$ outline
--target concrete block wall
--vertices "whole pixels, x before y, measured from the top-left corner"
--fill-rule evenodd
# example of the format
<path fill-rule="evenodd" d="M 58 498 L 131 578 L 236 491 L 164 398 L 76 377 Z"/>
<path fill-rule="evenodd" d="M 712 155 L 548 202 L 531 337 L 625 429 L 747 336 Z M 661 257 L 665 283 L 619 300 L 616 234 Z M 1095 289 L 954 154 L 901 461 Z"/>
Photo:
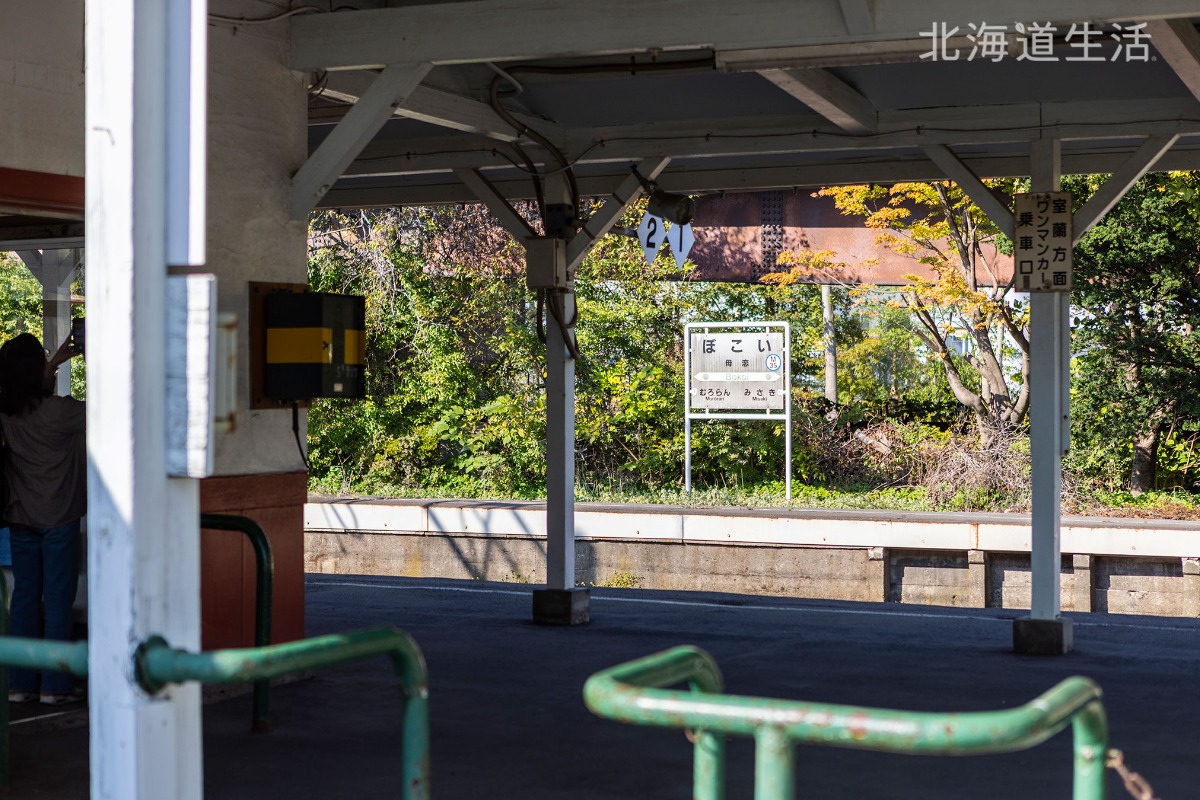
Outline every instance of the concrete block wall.
<path fill-rule="evenodd" d="M 1190 594 L 1189 589 L 1195 589 L 1184 576 L 1182 559 L 1135 559 L 1097 558 L 1094 572 L 1093 601 L 1094 610 L 1118 613 L 1135 613 L 1177 616 L 1179 611 L 1187 607 Z"/>
<path fill-rule="evenodd" d="M 972 606 L 971 579 L 967 554 L 963 552 L 943 551 L 892 551 L 887 553 L 888 577 L 886 596 L 889 602 L 911 603 L 956 606 Z"/>
<path fill-rule="evenodd" d="M 883 601 L 882 587 L 871 579 L 869 550 L 858 548 L 747 547 L 713 544 L 683 544 L 668 542 L 590 541 L 577 543 L 576 561 L 578 581 L 601 585 L 615 576 L 630 575 L 639 578 L 641 588 L 723 592 L 815 598 L 842 598 L 869 601 Z"/>
<path fill-rule="evenodd" d="M 900 515 L 889 511 L 882 520 L 857 512 L 724 512 L 644 507 L 585 507 L 577 517 L 576 572 L 580 584 L 636 584 L 647 589 L 696 590 L 765 595 L 983 608 L 1028 609 L 1030 602 L 1030 553 L 982 545 L 1022 546 L 1028 519 L 999 520 L 995 514 L 982 521 L 966 515 Z M 309 503 L 306 512 L 305 567 L 311 572 L 452 578 L 541 584 L 545 573 L 544 507 L 535 503 L 487 503 L 476 501 L 362 501 L 339 504 Z M 1062 610 L 1200 617 L 1200 553 L 1199 526 L 1192 524 L 1090 520 L 1067 529 L 1073 546 L 1091 545 L 1095 552 L 1063 554 L 1061 566 Z"/>

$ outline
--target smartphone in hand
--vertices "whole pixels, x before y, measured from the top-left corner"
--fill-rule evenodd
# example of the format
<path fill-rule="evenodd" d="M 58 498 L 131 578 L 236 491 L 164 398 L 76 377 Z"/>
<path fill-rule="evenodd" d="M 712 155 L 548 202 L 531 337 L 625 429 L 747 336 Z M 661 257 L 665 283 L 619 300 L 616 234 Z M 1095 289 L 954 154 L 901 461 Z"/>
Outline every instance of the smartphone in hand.
<path fill-rule="evenodd" d="M 70 336 L 71 350 L 74 354 L 83 355 L 85 347 L 85 318 L 73 318 Z"/>

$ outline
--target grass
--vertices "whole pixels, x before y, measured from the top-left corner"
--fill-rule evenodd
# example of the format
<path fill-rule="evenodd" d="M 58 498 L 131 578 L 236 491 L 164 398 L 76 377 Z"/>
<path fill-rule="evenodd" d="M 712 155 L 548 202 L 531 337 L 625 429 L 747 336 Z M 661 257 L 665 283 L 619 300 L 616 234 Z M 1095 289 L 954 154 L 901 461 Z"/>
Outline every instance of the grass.
<path fill-rule="evenodd" d="M 794 483 L 792 500 L 787 500 L 783 486 L 772 484 L 750 488 L 730 487 L 694 489 L 690 494 L 679 488 L 661 489 L 642 488 L 578 487 L 576 493 L 577 501 L 584 502 L 650 504 L 689 507 L 813 508 L 902 510 L 925 511 L 932 510 L 924 489 L 909 487 L 878 489 L 840 490 Z"/>
<path fill-rule="evenodd" d="M 1110 492 L 1098 491 L 1090 498 L 1091 502 L 1080 503 L 1078 508 L 1071 510 L 1082 514 L 1096 514 L 1108 516 L 1191 520 L 1200 520 L 1200 497 L 1194 494 L 1179 490 L 1173 491 L 1154 491 L 1135 496 L 1128 491 Z"/>
<path fill-rule="evenodd" d="M 625 589 L 638 588 L 644 583 L 644 577 L 636 575 L 626 570 L 618 570 L 603 581 L 590 584 L 591 586 L 601 588 L 612 588 Z"/>
<path fill-rule="evenodd" d="M 908 486 L 881 488 L 815 486 L 794 482 L 792 499 L 787 501 L 782 481 L 752 486 L 697 487 L 690 494 L 679 487 L 650 487 L 629 485 L 579 485 L 576 490 L 575 501 L 617 504 L 667 505 L 688 508 L 716 508 L 720 507 L 800 509 L 804 508 L 900 511 L 1028 511 L 1028 489 L 1019 496 L 1001 497 L 962 490 L 935 503 L 925 488 Z M 1092 516 L 1200 520 L 1200 496 L 1181 490 L 1148 492 L 1136 497 L 1129 493 L 1097 490 L 1064 498 L 1063 513 Z M 455 498 L 504 501 L 519 500 L 545 500 L 544 494 L 516 497 L 492 493 L 466 493 L 427 488 L 372 485 L 368 487 L 351 487 L 350 496 L 427 499 Z M 346 494 L 315 480 L 309 486 L 313 493 Z"/>

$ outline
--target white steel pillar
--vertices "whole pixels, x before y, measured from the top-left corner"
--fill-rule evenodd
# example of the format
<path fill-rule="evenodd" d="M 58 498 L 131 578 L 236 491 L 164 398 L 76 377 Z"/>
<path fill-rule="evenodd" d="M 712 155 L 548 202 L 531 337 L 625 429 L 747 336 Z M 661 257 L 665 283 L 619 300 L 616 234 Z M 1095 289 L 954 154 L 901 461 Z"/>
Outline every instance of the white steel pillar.
<path fill-rule="evenodd" d="M 71 286 L 76 276 L 82 253 L 76 249 L 53 251 L 52 261 L 55 268 L 42 280 L 43 298 L 43 346 L 52 352 L 56 351 L 71 332 Z M 68 360 L 60 368 L 56 377 L 55 393 L 62 396 L 70 396 L 74 360 Z"/>
<path fill-rule="evenodd" d="M 573 496 L 575 479 L 574 450 L 575 428 L 574 412 L 575 394 L 575 364 L 559 325 L 550 317 L 547 323 L 546 341 L 547 443 L 547 588 L 560 590 L 573 589 L 575 584 L 574 507 Z M 575 315 L 575 297 L 573 292 L 566 292 L 562 298 L 565 313 L 569 318 Z"/>
<path fill-rule="evenodd" d="M 165 392 L 166 279 L 169 267 L 202 261 L 204 234 L 203 191 L 206 6 L 204 0 L 87 0 L 85 13 L 87 294 L 91 342 L 88 350 L 89 626 L 91 797 L 95 800 L 199 799 L 203 796 L 199 686 L 172 687 L 151 698 L 136 684 L 133 652 L 150 634 L 161 634 L 173 647 L 200 648 L 198 481 L 167 478 Z"/>
<path fill-rule="evenodd" d="M 573 323 L 576 316 L 576 299 L 573 289 L 559 290 L 547 290 L 546 329 L 546 377 L 547 417 L 546 440 L 547 462 L 547 537 L 545 589 L 533 592 L 533 621 L 554 624 L 578 624 L 590 621 L 589 591 L 575 587 L 575 540 L 574 517 L 575 451 L 575 361 L 573 355 L 575 333 Z M 545 182 L 545 201 L 547 206 L 565 204 L 574 208 L 574 201 L 564 176 L 556 174 Z M 554 274 L 567 273 L 567 243 L 564 239 L 561 247 L 553 247 Z"/>
<path fill-rule="evenodd" d="M 545 204 L 551 216 L 558 220 L 559 229 L 544 218 L 541 236 L 516 212 L 501 193 L 479 172 L 467 169 L 455 169 L 457 177 L 492 211 L 511 234 L 525 243 L 528 286 L 541 292 L 545 302 L 547 422 L 547 538 L 545 587 L 533 591 L 533 621 L 550 624 L 578 624 L 590 621 L 589 590 L 575 586 L 574 484 L 575 480 L 575 365 L 573 353 L 576 306 L 573 282 L 576 267 L 585 258 L 593 243 L 607 232 L 642 190 L 643 179 L 655 179 L 671 159 L 657 156 L 638 163 L 638 174 L 626 178 L 578 231 L 563 222 L 578 210 L 564 174 L 547 175 L 544 191 Z"/>
<path fill-rule="evenodd" d="M 1062 458 L 1069 446 L 1069 378 L 1070 338 L 1069 321 L 1070 297 L 1068 292 L 1030 293 L 1030 343 L 1031 377 L 1030 425 L 1032 472 L 1032 541 L 1031 564 L 1032 597 L 1030 618 L 1014 621 L 1014 648 L 1018 653 L 1061 654 L 1072 650 L 1071 621 L 1061 619 L 1060 606 L 1061 544 L 1060 535 Z M 1060 149 L 1058 140 L 1036 140 L 1031 145 L 1031 192 L 1048 192 L 1061 190 Z"/>

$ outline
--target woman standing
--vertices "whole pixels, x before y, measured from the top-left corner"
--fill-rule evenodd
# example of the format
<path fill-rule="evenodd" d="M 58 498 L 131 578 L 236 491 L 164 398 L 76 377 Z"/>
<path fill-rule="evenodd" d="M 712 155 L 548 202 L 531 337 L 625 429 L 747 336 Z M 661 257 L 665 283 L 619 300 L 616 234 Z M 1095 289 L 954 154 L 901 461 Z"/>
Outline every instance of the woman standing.
<path fill-rule="evenodd" d="M 8 447 L 9 502 L 4 516 L 10 523 L 14 587 L 11 611 L 11 635 L 69 642 L 72 636 L 74 603 L 79 572 L 80 522 L 86 508 L 85 403 L 51 394 L 56 368 L 77 353 L 69 337 L 49 361 L 38 339 L 25 332 L 0 346 L 0 422 Z M 11 669 L 9 702 L 40 702 L 51 706 L 79 700 L 72 675 L 60 672 Z"/>

